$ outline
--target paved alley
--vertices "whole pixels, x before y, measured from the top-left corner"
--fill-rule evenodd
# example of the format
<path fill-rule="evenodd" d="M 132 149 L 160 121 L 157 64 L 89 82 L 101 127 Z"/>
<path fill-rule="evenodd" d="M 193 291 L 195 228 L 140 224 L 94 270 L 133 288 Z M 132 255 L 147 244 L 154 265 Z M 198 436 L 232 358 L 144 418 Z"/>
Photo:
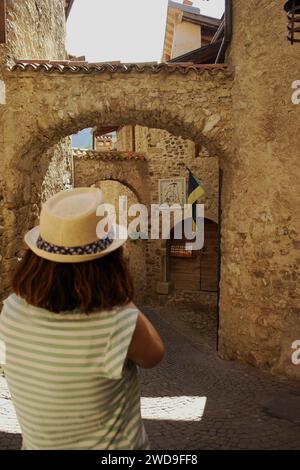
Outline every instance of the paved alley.
<path fill-rule="evenodd" d="M 188 332 L 178 326 L 175 330 L 171 325 L 172 318 L 169 312 L 162 321 L 162 314 L 155 316 L 149 310 L 148 313 L 159 330 L 166 344 L 167 353 L 163 362 L 155 370 L 149 370 L 141 372 L 142 388 L 142 412 L 153 449 L 181 449 L 185 450 L 218 449 L 300 449 L 300 387 L 297 383 L 274 377 L 248 366 L 220 360 L 215 352 L 213 345 L 213 335 L 209 334 L 207 341 L 195 341 L 188 338 Z M 21 444 L 18 425 L 9 396 L 4 378 L 0 378 L 0 449 L 19 449 Z"/>

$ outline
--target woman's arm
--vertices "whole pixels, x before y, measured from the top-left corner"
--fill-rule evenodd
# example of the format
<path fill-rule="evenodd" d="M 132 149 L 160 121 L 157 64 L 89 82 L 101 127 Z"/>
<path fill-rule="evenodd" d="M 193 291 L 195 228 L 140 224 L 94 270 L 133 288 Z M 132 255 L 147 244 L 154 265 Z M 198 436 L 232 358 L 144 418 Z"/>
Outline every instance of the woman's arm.
<path fill-rule="evenodd" d="M 134 333 L 128 351 L 127 358 L 129 359 L 142 368 L 154 368 L 163 358 L 165 350 L 162 340 L 156 330 L 147 318 L 140 312 L 139 312 Z"/>

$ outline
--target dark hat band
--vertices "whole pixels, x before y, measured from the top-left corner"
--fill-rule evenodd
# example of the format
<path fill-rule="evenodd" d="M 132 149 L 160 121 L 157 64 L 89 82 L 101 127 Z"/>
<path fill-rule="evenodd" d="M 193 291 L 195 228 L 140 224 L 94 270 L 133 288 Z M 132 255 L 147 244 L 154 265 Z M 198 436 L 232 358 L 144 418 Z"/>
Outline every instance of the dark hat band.
<path fill-rule="evenodd" d="M 85 255 L 96 254 L 101 252 L 111 245 L 114 239 L 114 231 L 112 227 L 107 236 L 92 243 L 86 245 L 75 247 L 64 247 L 55 245 L 45 241 L 40 235 L 36 243 L 37 248 L 49 253 L 60 255 Z"/>

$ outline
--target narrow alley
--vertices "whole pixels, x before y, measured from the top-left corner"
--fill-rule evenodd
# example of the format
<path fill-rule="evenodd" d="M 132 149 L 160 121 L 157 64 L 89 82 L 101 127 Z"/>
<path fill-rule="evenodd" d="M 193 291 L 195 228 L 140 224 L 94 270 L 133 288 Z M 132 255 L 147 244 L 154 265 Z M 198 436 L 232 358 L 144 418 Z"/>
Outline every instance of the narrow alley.
<path fill-rule="evenodd" d="M 142 371 L 142 412 L 153 449 L 169 450 L 174 449 L 193 450 L 216 449 L 297 449 L 300 445 L 300 391 L 295 382 L 272 376 L 249 366 L 220 360 L 215 352 L 213 331 L 215 326 L 213 319 L 207 321 L 208 314 L 199 314 L 199 325 L 206 323 L 206 328 L 193 335 L 193 339 L 187 339 L 193 327 L 176 320 L 176 328 L 170 323 L 172 312 L 166 309 L 163 320 L 163 310 L 156 316 L 147 308 L 147 314 L 159 330 L 166 344 L 166 357 L 156 369 Z M 20 431 L 9 396 L 4 378 L 0 377 L 0 449 L 19 449 L 21 445 Z M 187 317 L 190 312 L 184 312 Z"/>

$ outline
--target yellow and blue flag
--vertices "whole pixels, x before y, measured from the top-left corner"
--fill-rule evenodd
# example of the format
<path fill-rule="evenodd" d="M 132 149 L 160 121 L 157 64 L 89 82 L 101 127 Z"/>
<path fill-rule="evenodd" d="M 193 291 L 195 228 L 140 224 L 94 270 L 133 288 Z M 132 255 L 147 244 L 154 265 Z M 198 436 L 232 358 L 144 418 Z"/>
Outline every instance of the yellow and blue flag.
<path fill-rule="evenodd" d="M 196 209 L 197 205 L 197 201 L 200 197 L 204 195 L 206 191 L 205 192 L 204 186 L 201 180 L 198 179 L 191 171 L 187 166 L 188 173 L 189 171 L 188 188 L 188 204 L 192 205 L 193 230 L 196 231 L 196 218 L 197 214 Z"/>

